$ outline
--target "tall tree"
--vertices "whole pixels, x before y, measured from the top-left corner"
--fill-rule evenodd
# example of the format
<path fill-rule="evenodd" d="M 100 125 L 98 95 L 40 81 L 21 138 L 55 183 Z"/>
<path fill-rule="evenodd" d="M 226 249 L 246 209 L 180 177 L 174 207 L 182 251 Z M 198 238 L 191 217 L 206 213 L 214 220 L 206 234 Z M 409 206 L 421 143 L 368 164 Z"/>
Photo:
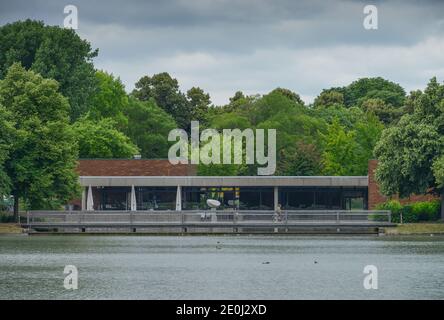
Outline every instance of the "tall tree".
<path fill-rule="evenodd" d="M 327 175 L 342 176 L 349 176 L 360 175 L 359 168 L 359 164 L 356 160 L 356 156 L 358 152 L 359 147 L 355 139 L 356 133 L 355 131 L 347 131 L 340 125 L 339 120 L 335 119 L 328 127 L 327 133 L 322 135 L 323 139 L 323 146 L 322 161 L 323 173 Z"/>
<path fill-rule="evenodd" d="M 444 154 L 444 85 L 440 85 L 433 77 L 423 93 L 415 92 L 415 97 L 412 101 L 413 107 L 413 114 L 404 115 L 397 125 L 384 130 L 382 136 L 375 149 L 375 154 L 380 162 L 376 171 L 376 178 L 380 184 L 382 192 L 387 195 L 399 194 L 402 198 L 414 193 L 425 193 L 431 190 L 441 194 L 442 201 L 441 210 L 442 218 L 444 218 L 444 189 L 441 183 L 441 160 Z"/>
<path fill-rule="evenodd" d="M 59 86 L 55 80 L 46 79 L 32 71 L 26 71 L 20 64 L 16 63 L 9 68 L 4 80 L 0 80 L 0 102 L 12 115 L 15 119 L 19 119 L 14 125 L 17 137 L 11 147 L 10 153 L 5 162 L 6 171 L 11 182 L 11 191 L 15 200 L 14 213 L 18 214 L 18 204 L 19 198 L 24 198 L 27 205 L 30 209 L 50 208 L 56 208 L 77 196 L 79 192 L 78 178 L 75 171 L 77 164 L 77 146 L 74 135 L 69 125 L 69 105 L 67 99 L 58 92 Z"/>
<path fill-rule="evenodd" d="M 124 131 L 139 148 L 140 150 L 140 154 L 145 158 L 167 158 L 170 145 L 168 138 L 169 131 L 178 127 L 171 115 L 167 114 L 164 110 L 157 106 L 153 99 L 145 102 L 140 101 L 132 97 L 130 97 L 128 105 L 124 111 L 125 115 L 128 119 L 128 125 L 126 130 Z"/>
<path fill-rule="evenodd" d="M 88 112 L 88 119 L 98 121 L 105 118 L 111 118 L 116 124 L 118 129 L 122 131 L 128 126 L 128 120 L 124 113 L 124 111 L 128 105 L 128 98 L 124 86 L 119 78 L 115 78 L 114 76 L 103 71 L 97 71 L 95 75 L 98 83 L 98 88 L 90 98 Z"/>
<path fill-rule="evenodd" d="M 73 121 L 86 112 L 88 99 L 96 88 L 96 82 L 92 60 L 97 55 L 98 51 L 92 51 L 90 43 L 82 39 L 71 29 L 65 29 L 55 26 L 45 26 L 43 22 L 39 21 L 26 20 L 12 23 L 0 27 L 0 79 L 5 77 L 8 69 L 14 62 L 20 62 L 24 68 L 40 73 L 43 77 L 57 80 L 59 84 L 61 93 L 68 98 L 71 107 L 70 116 Z"/>
<path fill-rule="evenodd" d="M 398 108 L 403 106 L 405 101 L 406 95 L 405 90 L 400 85 L 382 78 L 380 76 L 375 78 L 362 78 L 343 88 L 342 91 L 344 95 L 344 102 L 347 107 L 356 106 L 361 106 L 364 101 L 371 98 L 374 99 L 378 98 L 382 100 L 386 103 Z"/>
<path fill-rule="evenodd" d="M 211 103 L 210 96 L 209 94 L 204 92 L 201 88 L 197 87 L 193 87 L 188 90 L 186 95 L 188 100 L 191 111 L 191 120 L 200 122 L 201 127 L 207 127 L 208 123 L 208 111 L 210 107 Z"/>
<path fill-rule="evenodd" d="M 191 115 L 192 115 L 190 107 L 185 95 L 179 90 L 179 85 L 177 80 L 171 77 L 168 73 L 164 72 L 151 76 L 144 76 L 136 83 L 132 95 L 142 101 L 147 101 L 153 98 L 157 105 L 173 117 L 180 128 L 186 129 L 190 127 Z"/>
<path fill-rule="evenodd" d="M 8 158 L 13 144 L 16 137 L 15 123 L 12 116 L 12 113 L 10 112 L 0 104 L 0 203 L 3 197 L 10 194 L 11 186 L 11 181 L 4 167 L 5 163 Z"/>

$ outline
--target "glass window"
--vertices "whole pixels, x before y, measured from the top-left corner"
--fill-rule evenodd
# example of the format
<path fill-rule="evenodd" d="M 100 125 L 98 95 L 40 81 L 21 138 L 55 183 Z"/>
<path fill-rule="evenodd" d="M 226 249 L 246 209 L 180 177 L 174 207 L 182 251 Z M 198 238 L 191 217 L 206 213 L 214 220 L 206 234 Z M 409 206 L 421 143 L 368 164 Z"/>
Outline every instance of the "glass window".
<path fill-rule="evenodd" d="M 126 187 L 103 187 L 98 189 L 101 196 L 101 200 L 99 206 L 100 210 L 123 210 L 121 211 L 129 210 L 130 188 Z"/>
<path fill-rule="evenodd" d="M 241 187 L 239 191 L 239 210 L 273 210 L 274 206 L 274 195 L 273 188 L 263 187 L 255 187 L 251 188 L 245 187 Z"/>
<path fill-rule="evenodd" d="M 176 204 L 176 197 L 177 187 L 136 187 L 137 210 L 175 210 Z"/>

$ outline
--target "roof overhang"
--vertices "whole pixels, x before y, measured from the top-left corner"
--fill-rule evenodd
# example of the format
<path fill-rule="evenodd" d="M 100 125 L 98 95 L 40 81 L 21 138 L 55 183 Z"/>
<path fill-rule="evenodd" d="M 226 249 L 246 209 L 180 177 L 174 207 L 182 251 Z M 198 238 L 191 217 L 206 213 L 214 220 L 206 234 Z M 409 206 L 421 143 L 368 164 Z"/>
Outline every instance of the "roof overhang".
<path fill-rule="evenodd" d="M 368 176 L 222 176 L 126 176 L 80 176 L 80 184 L 85 187 L 90 185 L 93 186 L 109 187 L 126 186 L 174 186 L 197 187 L 236 186 L 240 187 L 251 186 L 289 186 L 322 187 L 368 187 Z"/>

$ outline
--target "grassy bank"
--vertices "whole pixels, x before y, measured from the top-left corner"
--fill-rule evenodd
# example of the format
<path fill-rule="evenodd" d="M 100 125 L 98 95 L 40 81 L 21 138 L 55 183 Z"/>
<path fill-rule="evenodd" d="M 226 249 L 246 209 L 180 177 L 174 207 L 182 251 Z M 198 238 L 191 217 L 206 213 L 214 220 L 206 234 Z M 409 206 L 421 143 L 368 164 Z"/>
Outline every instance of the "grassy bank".
<path fill-rule="evenodd" d="M 444 223 L 409 223 L 407 224 L 400 224 L 396 227 L 390 228 L 386 228 L 384 232 L 388 235 L 405 235 L 428 234 L 444 234 Z"/>
<path fill-rule="evenodd" d="M 20 225 L 13 223 L 0 223 L 0 234 L 13 234 L 22 233 L 22 229 L 20 226 Z"/>

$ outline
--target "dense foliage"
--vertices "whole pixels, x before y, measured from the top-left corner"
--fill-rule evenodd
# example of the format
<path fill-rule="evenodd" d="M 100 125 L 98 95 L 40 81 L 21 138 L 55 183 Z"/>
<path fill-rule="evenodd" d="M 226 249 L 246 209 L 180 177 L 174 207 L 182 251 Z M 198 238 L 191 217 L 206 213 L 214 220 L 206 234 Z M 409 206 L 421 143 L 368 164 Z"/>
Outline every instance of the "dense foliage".
<path fill-rule="evenodd" d="M 43 22 L 27 20 L 4 25 L 0 29 L 0 79 L 5 77 L 10 66 L 19 61 L 23 67 L 34 71 L 46 78 L 51 78 L 57 80 L 60 92 L 67 98 L 70 105 L 69 112 L 72 122 L 87 110 L 88 103 L 92 93 L 96 90 L 96 84 L 92 59 L 98 54 L 98 50 L 93 50 L 88 42 L 82 39 L 71 29 L 65 29 L 55 26 L 45 26 Z"/>
<path fill-rule="evenodd" d="M 381 186 L 381 190 L 386 194 L 398 193 L 402 196 L 407 196 L 412 193 L 425 193 L 429 191 L 439 192 L 442 188 L 443 176 L 443 167 L 442 160 L 444 153 L 444 85 L 440 85 L 434 77 L 423 92 L 415 95 L 413 103 L 413 113 L 402 116 L 398 124 L 385 130 L 375 149 L 375 153 L 380 162 L 376 172 L 376 176 Z"/>
<path fill-rule="evenodd" d="M 4 79 L 0 81 L 0 103 L 13 118 L 10 122 L 2 125 L 2 130 L 12 131 L 11 141 L 6 140 L 6 157 L 3 150 L 2 157 L 4 169 L 2 175 L 6 172 L 7 176 L 6 182 L 10 192 L 15 197 L 16 205 L 19 198 L 24 198 L 29 208 L 36 209 L 44 207 L 49 208 L 58 207 L 78 195 L 79 190 L 76 170 L 78 150 L 74 133 L 69 124 L 69 105 L 67 99 L 58 92 L 59 86 L 55 80 L 47 79 L 32 71 L 26 71 L 19 63 L 15 63 L 9 69 Z"/>
<path fill-rule="evenodd" d="M 440 202 L 436 200 L 432 201 L 425 201 L 402 205 L 398 200 L 390 200 L 386 202 L 379 205 L 376 209 L 383 210 L 390 210 L 392 214 L 392 222 L 399 223 L 411 223 L 429 221 L 437 221 L 440 217 Z"/>

